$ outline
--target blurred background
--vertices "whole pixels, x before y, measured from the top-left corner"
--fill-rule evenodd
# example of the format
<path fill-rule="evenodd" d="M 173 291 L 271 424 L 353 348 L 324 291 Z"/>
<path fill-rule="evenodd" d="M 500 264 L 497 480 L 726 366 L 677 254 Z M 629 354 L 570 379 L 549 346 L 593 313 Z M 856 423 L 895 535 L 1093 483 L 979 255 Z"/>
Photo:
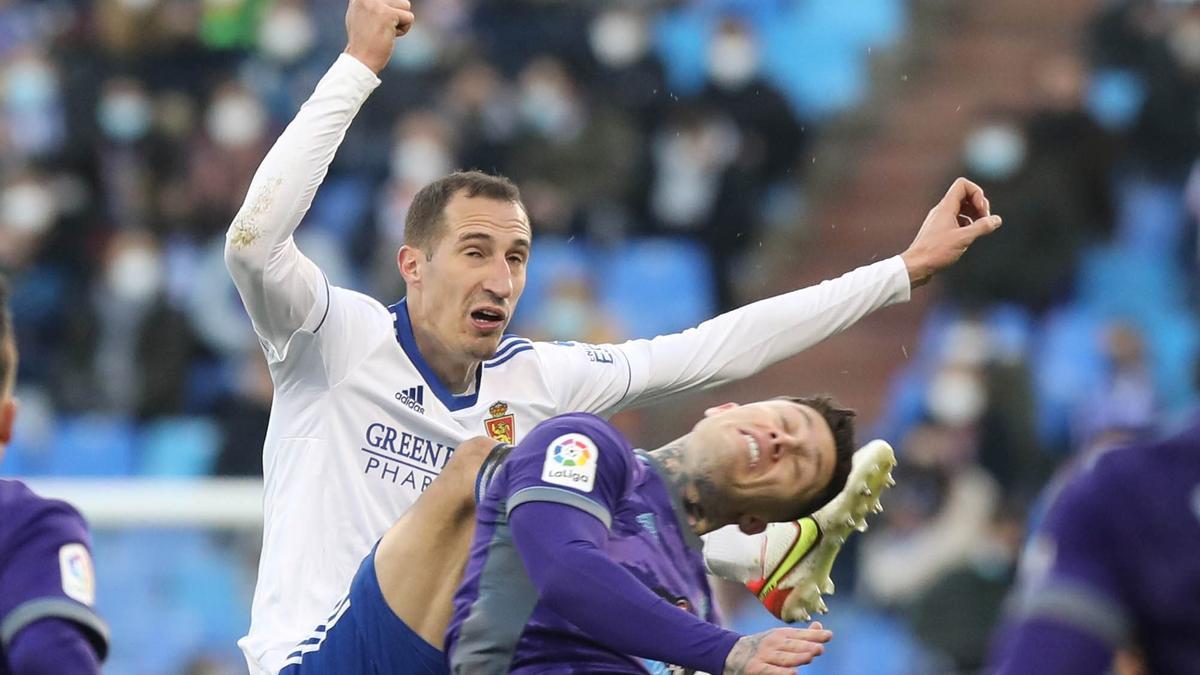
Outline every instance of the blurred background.
<path fill-rule="evenodd" d="M 811 283 L 901 251 L 956 174 L 981 182 L 1006 225 L 906 305 L 889 309 L 754 380 L 619 419 L 637 442 L 648 447 L 672 438 L 709 403 L 828 391 L 861 411 L 861 438 L 886 437 L 900 453 L 899 484 L 884 500 L 887 509 L 839 560 L 829 625 L 838 637 L 810 673 L 977 673 L 1041 490 L 1056 472 L 1098 449 L 1183 414 L 1197 396 L 1197 223 L 1200 195 L 1200 5 L 1182 0 L 625 0 L 413 0 L 418 18 L 349 133 L 297 239 L 334 282 L 391 302 L 402 294 L 394 261 L 409 200 L 420 186 L 458 167 L 503 172 L 519 182 L 535 226 L 536 244 L 514 329 L 530 337 L 604 342 L 676 331 L 738 304 Z M 21 359 L 19 429 L 0 471 L 78 500 L 94 524 L 99 607 L 114 631 L 108 673 L 244 673 L 235 641 L 246 628 L 260 540 L 261 450 L 271 398 L 270 377 L 221 258 L 223 235 L 262 156 L 344 45 L 342 0 L 0 0 L 0 269 L 10 278 Z M 745 594 L 728 593 L 727 617 L 741 631 L 764 629 L 771 619 Z"/>

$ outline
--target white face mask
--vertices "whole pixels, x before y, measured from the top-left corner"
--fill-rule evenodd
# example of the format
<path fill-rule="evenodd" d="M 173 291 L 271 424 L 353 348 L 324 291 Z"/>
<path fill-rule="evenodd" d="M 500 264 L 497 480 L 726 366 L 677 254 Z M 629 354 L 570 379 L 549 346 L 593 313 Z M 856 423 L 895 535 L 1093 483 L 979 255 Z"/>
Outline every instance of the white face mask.
<path fill-rule="evenodd" d="M 714 83 L 725 88 L 737 88 L 751 81 L 758 71 L 759 64 L 757 48 L 753 41 L 747 38 L 738 36 L 721 36 L 714 41 L 709 54 L 709 72 Z"/>
<path fill-rule="evenodd" d="M 45 231 L 53 222 L 57 215 L 55 198 L 48 186 L 35 181 L 23 181 L 7 187 L 0 197 L 0 224 L 23 234 L 35 236 Z"/>
<path fill-rule="evenodd" d="M 274 61 L 286 64 L 293 63 L 306 54 L 312 46 L 316 37 L 316 30 L 308 14 L 298 7 L 285 5 L 275 7 L 264 20 L 258 33 L 259 47 L 266 56 Z"/>
<path fill-rule="evenodd" d="M 622 68 L 636 63 L 646 52 L 648 45 L 648 37 L 644 19 L 637 14 L 617 10 L 604 13 L 597 17 L 589 26 L 589 44 L 598 61 L 611 68 Z"/>
<path fill-rule="evenodd" d="M 522 93 L 520 107 L 522 116 L 526 122 L 542 133 L 549 136 L 557 134 L 572 126 L 575 122 L 570 100 L 554 85 L 540 82 L 533 82 L 525 87 Z"/>
<path fill-rule="evenodd" d="M 9 67 L 3 78 L 4 86 L 4 101 L 7 107 L 16 112 L 31 112 L 41 110 L 54 103 L 59 93 L 59 85 L 57 77 L 52 68 L 41 60 L 26 58 L 15 63 Z"/>
<path fill-rule="evenodd" d="M 973 131 L 967 138 L 964 151 L 964 160 L 971 171 L 986 179 L 1001 180 L 1011 177 L 1022 167 L 1027 151 L 1025 138 L 1019 130 L 1010 124 L 992 124 Z"/>
<path fill-rule="evenodd" d="M 157 5 L 159 0 L 119 0 L 119 4 L 125 9 L 132 12 L 144 13 Z"/>
<path fill-rule="evenodd" d="M 151 120 L 151 104 L 144 94 L 131 91 L 125 91 L 104 95 L 97 109 L 97 121 L 103 133 L 111 139 L 120 142 L 131 142 L 139 140 L 145 136 L 149 129 Z"/>
<path fill-rule="evenodd" d="M 420 28 L 419 24 L 415 24 L 404 38 L 396 43 L 388 66 L 409 71 L 423 71 L 432 67 L 437 61 L 439 54 L 439 44 L 435 41 L 433 30 Z"/>
<path fill-rule="evenodd" d="M 143 302 L 153 298 L 163 285 L 163 267 L 161 258 L 154 250 L 144 247 L 132 247 L 123 251 L 110 263 L 106 272 L 106 280 L 113 293 L 123 301 L 135 303 Z"/>
<path fill-rule="evenodd" d="M 449 154 L 443 145 L 427 137 L 418 136 L 409 140 L 403 140 L 394 147 L 391 157 L 391 170 L 394 178 L 405 180 L 418 185 L 425 185 L 452 172 L 453 168 Z"/>
<path fill-rule="evenodd" d="M 959 370 L 945 370 L 935 376 L 929 387 L 926 397 L 926 405 L 932 417 L 938 422 L 951 427 L 961 427 L 975 422 L 983 411 L 986 404 L 986 393 L 978 376 L 972 373 Z"/>
<path fill-rule="evenodd" d="M 221 146 L 234 149 L 243 148 L 260 140 L 265 132 L 267 123 L 266 114 L 261 104 L 249 95 L 241 94 L 222 95 L 209 109 L 206 118 L 206 128 L 210 137 Z"/>

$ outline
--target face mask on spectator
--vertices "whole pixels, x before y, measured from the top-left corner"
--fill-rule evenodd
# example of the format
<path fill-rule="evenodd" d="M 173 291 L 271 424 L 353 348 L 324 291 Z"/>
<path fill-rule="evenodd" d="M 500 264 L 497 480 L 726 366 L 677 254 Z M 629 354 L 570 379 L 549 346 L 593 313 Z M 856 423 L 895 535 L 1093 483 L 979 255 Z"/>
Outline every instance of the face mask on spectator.
<path fill-rule="evenodd" d="M 35 236 L 46 230 L 53 222 L 57 214 L 55 198 L 48 186 L 40 182 L 29 180 L 24 180 L 6 187 L 0 197 L 0 225 L 13 229 L 25 235 Z"/>
<path fill-rule="evenodd" d="M 241 93 L 221 95 L 209 108 L 206 118 L 206 129 L 210 137 L 221 146 L 233 149 L 243 148 L 260 140 L 266 129 L 266 114 L 261 104 L 251 96 Z"/>
<path fill-rule="evenodd" d="M 391 169 L 393 177 L 422 186 L 453 172 L 452 160 L 445 146 L 430 137 L 417 136 L 407 139 L 403 139 L 394 147 L 391 157 Z"/>
<path fill-rule="evenodd" d="M 589 43 L 594 54 L 599 62 L 611 68 L 620 68 L 629 66 L 637 62 L 646 52 L 648 44 L 645 24 L 641 17 L 635 14 L 618 10 L 600 14 L 589 26 Z"/>
<path fill-rule="evenodd" d="M 4 77 L 4 100 L 9 109 L 16 112 L 34 112 L 53 106 L 58 96 L 58 83 L 54 72 L 49 66 L 40 60 L 27 58 L 19 61 L 10 67 Z"/>
<path fill-rule="evenodd" d="M 572 339 L 576 336 L 584 335 L 589 324 L 589 317 L 593 314 L 595 309 L 579 298 L 565 297 L 559 297 L 551 300 L 543 311 L 541 322 L 544 329 L 548 336 L 554 339 Z"/>
<path fill-rule="evenodd" d="M 716 38 L 711 48 L 709 56 L 709 69 L 712 80 L 721 87 L 732 89 L 745 85 L 753 79 L 758 69 L 758 56 L 756 46 L 749 38 L 737 35 L 724 35 Z"/>
<path fill-rule="evenodd" d="M 316 34 L 311 18 L 302 8 L 291 5 L 276 5 L 264 20 L 259 32 L 259 45 L 263 53 L 269 58 L 281 63 L 293 63 L 308 52 L 314 42 Z"/>
<path fill-rule="evenodd" d="M 105 136 L 117 142 L 134 142 L 144 137 L 149 129 L 151 118 L 151 105 L 146 96 L 140 92 L 130 91 L 121 91 L 104 95 L 99 104 L 97 111 L 98 123 Z"/>
<path fill-rule="evenodd" d="M 522 116 L 531 126 L 544 135 L 551 136 L 560 134 L 573 125 L 574 117 L 570 100 L 553 85 L 538 82 L 534 82 L 525 87 L 522 93 L 520 107 Z"/>
<path fill-rule="evenodd" d="M 964 157 L 968 170 L 986 180 L 1004 180 L 1015 174 L 1022 166 L 1026 156 L 1026 142 L 1021 132 L 1011 124 L 992 124 L 973 131 L 966 140 Z"/>
<path fill-rule="evenodd" d="M 133 303 L 140 303 L 153 298 L 162 286 L 163 280 L 163 271 L 160 256 L 152 249 L 142 246 L 133 246 L 120 251 L 110 263 L 106 272 L 106 279 L 111 290 L 120 300 Z"/>
<path fill-rule="evenodd" d="M 956 369 L 939 372 L 930 384 L 926 398 L 926 406 L 931 416 L 938 422 L 950 427 L 962 427 L 977 421 L 984 409 L 987 397 L 982 383 L 976 374 Z"/>
<path fill-rule="evenodd" d="M 434 65 L 439 55 L 438 44 L 433 38 L 429 29 L 421 29 L 418 25 L 414 25 L 413 29 L 401 40 L 396 43 L 389 66 L 410 71 L 426 71 Z"/>

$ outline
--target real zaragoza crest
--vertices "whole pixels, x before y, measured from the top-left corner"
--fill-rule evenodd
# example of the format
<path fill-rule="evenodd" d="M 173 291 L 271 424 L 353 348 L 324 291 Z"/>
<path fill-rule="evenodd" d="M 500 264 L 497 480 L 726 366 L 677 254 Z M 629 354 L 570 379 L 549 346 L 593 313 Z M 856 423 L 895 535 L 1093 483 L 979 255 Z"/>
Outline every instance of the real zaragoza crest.
<path fill-rule="evenodd" d="M 514 415 L 508 413 L 508 404 L 502 401 L 497 401 L 488 408 L 490 417 L 483 422 L 488 436 L 496 441 L 515 445 L 515 424 Z"/>

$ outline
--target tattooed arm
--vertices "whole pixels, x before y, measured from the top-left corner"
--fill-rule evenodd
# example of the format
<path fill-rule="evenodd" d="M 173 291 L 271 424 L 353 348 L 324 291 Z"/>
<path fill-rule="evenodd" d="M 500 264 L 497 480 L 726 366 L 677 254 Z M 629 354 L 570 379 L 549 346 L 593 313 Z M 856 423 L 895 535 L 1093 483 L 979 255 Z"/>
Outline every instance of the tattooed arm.
<path fill-rule="evenodd" d="M 742 637 L 731 650 L 725 662 L 724 675 L 787 675 L 795 672 L 796 667 L 810 663 L 824 651 L 824 644 L 832 638 L 832 632 L 823 629 L 819 622 L 814 622 L 808 629 L 780 628 Z"/>

